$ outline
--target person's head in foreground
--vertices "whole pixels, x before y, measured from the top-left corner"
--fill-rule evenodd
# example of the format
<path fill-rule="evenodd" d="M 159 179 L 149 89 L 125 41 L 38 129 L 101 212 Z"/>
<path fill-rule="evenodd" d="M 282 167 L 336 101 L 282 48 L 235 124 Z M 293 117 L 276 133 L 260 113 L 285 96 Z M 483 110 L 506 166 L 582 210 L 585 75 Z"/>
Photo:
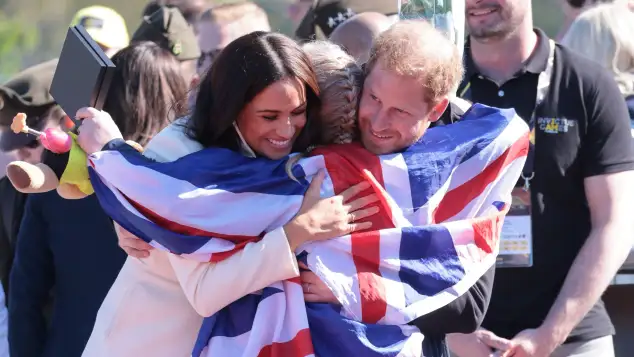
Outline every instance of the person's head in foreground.
<path fill-rule="evenodd" d="M 112 60 L 116 67 L 103 109 L 111 115 L 125 140 L 132 140 L 143 146 L 157 133 L 178 117 L 185 113 L 184 107 L 177 105 L 187 96 L 187 85 L 181 74 L 179 62 L 172 54 L 153 42 L 146 41 L 133 44 L 123 49 L 113 56 Z"/>
<path fill-rule="evenodd" d="M 338 144 L 349 143 L 358 139 L 357 114 L 357 109 L 363 85 L 363 71 L 352 56 L 347 53 L 338 45 L 325 41 L 315 41 L 306 43 L 303 47 L 310 59 L 316 74 L 320 90 L 321 108 L 319 115 L 319 144 Z"/>
<path fill-rule="evenodd" d="M 82 9 L 77 12 L 71 22 L 71 26 L 80 25 L 84 27 L 88 33 L 101 48 L 108 57 L 112 57 L 115 53 L 129 44 L 129 37 L 126 25 L 122 16 L 114 10 L 110 8 L 102 6 L 91 6 Z"/>
<path fill-rule="evenodd" d="M 628 11 L 627 4 L 620 2 L 611 4 L 600 4 L 581 13 L 572 24 L 561 42 L 565 46 L 591 59 L 610 71 L 613 75 L 622 93 L 626 96 L 634 94 L 634 12 Z"/>
<path fill-rule="evenodd" d="M 457 48 L 448 38 L 426 21 L 420 20 L 399 21 L 377 37 L 370 54 L 369 60 L 365 66 L 366 77 L 359 106 L 359 126 L 361 141 L 366 148 L 376 154 L 395 153 L 408 147 L 420 139 L 432 122 L 437 121 L 445 110 L 449 102 L 449 96 L 455 90 L 463 74 L 462 62 Z"/>
<path fill-rule="evenodd" d="M 189 136 L 206 147 L 222 147 L 242 152 L 250 156 L 258 155 L 272 159 L 280 159 L 293 152 L 306 150 L 317 132 L 315 128 L 315 117 L 319 110 L 319 89 L 315 73 L 307 55 L 295 41 L 281 34 L 262 32 L 252 32 L 233 41 L 219 54 L 210 70 L 201 80 L 193 112 L 188 122 Z"/>
<path fill-rule="evenodd" d="M 370 50 L 375 39 L 379 34 L 389 28 L 395 22 L 385 15 L 377 12 L 365 12 L 354 16 L 344 22 L 335 28 L 329 38 L 330 41 L 343 47 L 360 63 L 366 63 L 369 57 Z"/>

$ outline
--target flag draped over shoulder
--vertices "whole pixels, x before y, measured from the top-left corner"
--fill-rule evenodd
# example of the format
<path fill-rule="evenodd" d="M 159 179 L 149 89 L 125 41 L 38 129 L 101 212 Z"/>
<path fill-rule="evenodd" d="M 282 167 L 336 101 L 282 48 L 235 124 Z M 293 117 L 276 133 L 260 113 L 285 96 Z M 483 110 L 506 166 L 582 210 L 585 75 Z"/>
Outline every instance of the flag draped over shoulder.
<path fill-rule="evenodd" d="M 380 213 L 372 217 L 373 226 L 371 230 L 321 242 L 313 242 L 300 247 L 297 254 L 332 290 L 342 306 L 304 304 L 302 290 L 298 280 L 279 282 L 236 301 L 204 321 L 193 356 L 275 356 L 279 357 L 328 356 L 421 356 L 423 335 L 408 322 L 445 306 L 466 292 L 495 262 L 502 221 L 511 199 L 510 194 L 521 172 L 528 149 L 528 126 L 511 110 L 501 110 L 476 104 L 455 124 L 430 128 L 421 140 L 403 152 L 376 157 L 357 144 L 327 146 L 316 150 L 292 166 L 288 176 L 287 159 L 277 161 L 247 158 L 225 149 L 206 149 L 170 163 L 155 163 L 143 157 L 133 149 L 122 146 L 117 150 L 96 153 L 89 158 L 91 180 L 105 212 L 126 229 L 158 248 L 196 260 L 214 262 L 222 260 L 289 221 L 297 212 L 310 181 L 320 168 L 328 172 L 322 188 L 322 197 L 332 196 L 363 180 L 368 180 L 379 197 Z"/>

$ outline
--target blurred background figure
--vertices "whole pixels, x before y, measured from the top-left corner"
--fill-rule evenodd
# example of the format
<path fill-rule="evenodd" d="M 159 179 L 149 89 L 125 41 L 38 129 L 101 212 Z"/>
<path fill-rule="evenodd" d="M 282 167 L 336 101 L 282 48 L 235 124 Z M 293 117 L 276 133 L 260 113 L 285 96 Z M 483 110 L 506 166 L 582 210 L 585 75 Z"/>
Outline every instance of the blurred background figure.
<path fill-rule="evenodd" d="M 167 7 L 159 7 L 155 12 L 148 16 L 144 17 L 142 23 L 132 36 L 132 42 L 134 43 L 146 41 L 153 42 L 174 56 L 179 62 L 183 78 L 191 90 L 198 85 L 197 64 L 201 53 L 196 35 L 194 33 L 194 27 L 188 23 L 182 14 L 177 8 Z"/>
<path fill-rule="evenodd" d="M 110 8 L 102 6 L 91 6 L 82 9 L 77 12 L 71 22 L 71 26 L 82 25 L 99 46 L 100 46 L 107 56 L 112 57 L 118 51 L 128 45 L 129 41 L 129 37 L 126 25 L 124 20 L 120 14 L 114 10 Z"/>
<path fill-rule="evenodd" d="M 365 12 L 354 16 L 344 22 L 335 28 L 329 38 L 330 41 L 341 46 L 361 64 L 366 63 L 369 58 L 370 51 L 374 39 L 382 32 L 391 26 L 393 22 L 388 16 L 375 12 Z"/>
<path fill-rule="evenodd" d="M 239 37 L 255 31 L 272 31 L 267 14 L 261 7 L 254 3 L 249 1 L 240 1 L 235 3 L 219 5 L 206 10 L 201 16 L 197 25 L 198 42 L 201 50 L 201 55 L 198 62 L 198 73 L 201 75 L 208 70 L 215 58 L 224 47 L 231 42 Z"/>
<path fill-rule="evenodd" d="M 49 92 L 53 74 L 57 65 L 57 60 L 52 60 L 26 69 L 16 75 L 0 87 L 0 150 L 3 161 L 19 159 L 34 163 L 39 163 L 42 149 L 38 142 L 23 134 L 15 134 L 9 129 L 13 116 L 19 112 L 23 112 L 28 115 L 27 124 L 41 130 L 47 127 L 59 126 L 59 121 L 49 120 L 49 114 L 55 103 Z M 2 292 L 5 298 L 0 303 L 0 339 L 8 339 L 8 315 L 5 304 L 9 304 L 9 278 L 13 265 L 18 237 L 27 195 L 16 191 L 7 178 L 2 176 L 0 182 L 0 277 L 2 283 Z M 50 311 L 51 295 L 46 293 L 39 314 L 48 317 Z M 2 342 L 0 342 L 0 356 L 8 357 L 8 353 L 2 354 Z M 2 175 L 5 175 L 6 162 L 3 162 Z"/>
<path fill-rule="evenodd" d="M 332 33 L 336 27 L 355 15 L 365 12 L 378 12 L 385 15 L 392 16 L 395 22 L 398 14 L 397 1 L 387 0 L 316 0 L 309 8 L 295 32 L 296 37 L 301 40 L 320 39 L 327 39 Z"/>
<path fill-rule="evenodd" d="M 174 7 L 180 11 L 185 19 L 190 25 L 194 25 L 203 11 L 207 9 L 211 5 L 211 1 L 205 0 L 152 0 L 147 3 L 142 12 L 142 17 L 149 16 L 157 11 L 159 8 L 164 6 L 169 7 Z"/>
<path fill-rule="evenodd" d="M 95 195 L 77 200 L 62 199 L 56 191 L 51 192 L 29 195 L 17 240 L 15 258 L 10 278 L 9 301 L 9 343 L 12 356 L 33 357 L 80 357 L 90 336 L 98 310 L 125 261 L 125 253 L 117 246 L 117 238 L 112 221 L 103 211 Z M 181 106 L 174 104 L 186 96 L 187 86 L 182 76 L 178 60 L 170 53 L 151 42 L 133 43 L 111 57 L 116 68 L 103 109 L 111 113 L 124 138 L 145 145 L 150 138 L 183 112 Z M 52 290 L 54 295 L 51 319 L 47 322 L 42 311 Z M 66 116 L 59 106 L 53 106 L 50 116 L 58 118 Z"/>
<path fill-rule="evenodd" d="M 598 5 L 588 9 L 580 14 L 571 25 L 560 43 L 597 62 L 612 73 L 623 95 L 626 99 L 631 118 L 634 119 L 634 12 L 630 11 L 626 3 L 618 2 Z"/>
<path fill-rule="evenodd" d="M 41 157 L 42 149 L 38 142 L 24 134 L 14 134 L 9 127 L 15 114 L 22 112 L 27 113 L 27 124 L 38 130 L 60 124 L 48 121 L 47 114 L 55 103 L 48 91 L 50 87 L 55 69 L 57 65 L 57 60 L 52 60 L 23 70 L 0 87 L 0 150 L 3 154 L 3 159 L 18 159 L 34 163 L 38 163 Z M 9 276 L 13 261 L 15 246 L 22 217 L 26 195 L 15 190 L 7 178 L 3 177 L 0 182 L 0 278 L 6 293 L 9 287 Z M 5 176 L 5 164 L 2 168 L 2 176 Z"/>
<path fill-rule="evenodd" d="M 314 1 L 312 0 L 292 0 L 287 9 L 288 15 L 294 26 L 298 26 L 312 5 Z"/>

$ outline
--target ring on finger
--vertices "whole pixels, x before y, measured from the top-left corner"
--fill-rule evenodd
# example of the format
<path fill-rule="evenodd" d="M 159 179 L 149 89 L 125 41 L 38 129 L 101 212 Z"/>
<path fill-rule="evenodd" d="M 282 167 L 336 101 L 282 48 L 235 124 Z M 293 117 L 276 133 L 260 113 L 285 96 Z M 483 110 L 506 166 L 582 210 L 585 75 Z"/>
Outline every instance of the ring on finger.
<path fill-rule="evenodd" d="M 348 216 L 348 222 L 353 222 L 355 221 L 355 217 L 354 213 L 349 213 Z"/>

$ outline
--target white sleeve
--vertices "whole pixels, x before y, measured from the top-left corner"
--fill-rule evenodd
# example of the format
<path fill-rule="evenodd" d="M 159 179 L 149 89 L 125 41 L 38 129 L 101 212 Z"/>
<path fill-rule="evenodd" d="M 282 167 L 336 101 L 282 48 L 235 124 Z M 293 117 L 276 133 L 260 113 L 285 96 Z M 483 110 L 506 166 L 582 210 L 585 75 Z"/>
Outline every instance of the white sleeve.
<path fill-rule="evenodd" d="M 6 305 L 4 290 L 0 283 L 0 357 L 9 357 L 8 334 L 8 313 Z"/>
<path fill-rule="evenodd" d="M 169 259 L 181 286 L 189 302 L 201 316 L 209 316 L 231 303 L 248 294 L 259 290 L 275 282 L 299 276 L 299 270 L 294 252 L 291 251 L 287 238 L 282 228 L 278 228 L 264 236 L 259 242 L 247 244 L 243 250 L 218 263 L 204 263 L 186 259 L 173 254 L 168 254 Z M 179 119 L 156 135 L 152 139 L 145 148 L 144 155 L 157 161 L 162 162 L 174 161 L 181 157 L 203 149 L 201 145 L 185 135 L 184 126 L 184 119 Z"/>
<path fill-rule="evenodd" d="M 167 162 L 174 161 L 182 157 L 203 149 L 202 145 L 187 136 L 185 132 L 185 128 L 186 118 L 182 118 L 175 121 L 154 136 L 146 146 L 143 155 L 159 162 Z"/>
<path fill-rule="evenodd" d="M 231 303 L 249 294 L 262 289 L 275 282 L 281 281 L 299 276 L 299 270 L 295 255 L 291 250 L 283 228 L 278 228 L 264 236 L 259 242 L 247 244 L 243 250 L 218 263 L 203 263 L 183 258 L 173 254 L 169 254 L 169 259 L 179 282 L 188 300 L 199 315 L 206 317 L 210 316 Z"/>

